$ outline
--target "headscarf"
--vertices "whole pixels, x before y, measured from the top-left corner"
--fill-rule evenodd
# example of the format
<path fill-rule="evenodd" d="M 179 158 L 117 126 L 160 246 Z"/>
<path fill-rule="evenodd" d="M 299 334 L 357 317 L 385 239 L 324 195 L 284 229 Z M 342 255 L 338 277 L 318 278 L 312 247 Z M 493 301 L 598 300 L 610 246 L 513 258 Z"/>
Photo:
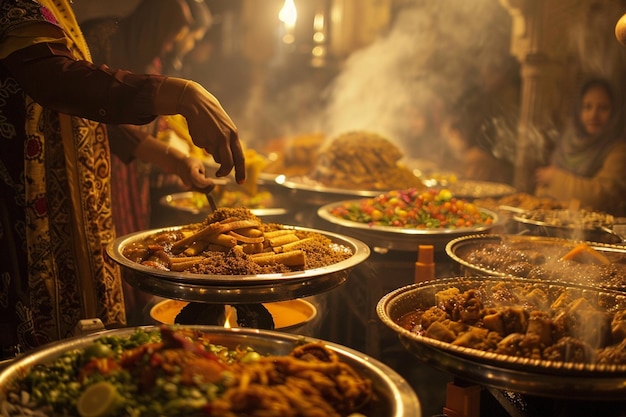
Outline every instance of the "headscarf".
<path fill-rule="evenodd" d="M 609 81 L 601 78 L 591 78 L 583 84 L 576 102 L 572 124 L 565 133 L 557 145 L 553 158 L 553 164 L 557 167 L 577 175 L 585 177 L 592 177 L 601 168 L 606 155 L 610 150 L 611 144 L 623 137 L 623 127 L 620 116 L 620 107 L 612 86 Z M 607 93 L 612 105 L 612 113 L 605 129 L 598 135 L 591 135 L 587 133 L 580 117 L 585 94 L 592 88 L 603 88 Z"/>

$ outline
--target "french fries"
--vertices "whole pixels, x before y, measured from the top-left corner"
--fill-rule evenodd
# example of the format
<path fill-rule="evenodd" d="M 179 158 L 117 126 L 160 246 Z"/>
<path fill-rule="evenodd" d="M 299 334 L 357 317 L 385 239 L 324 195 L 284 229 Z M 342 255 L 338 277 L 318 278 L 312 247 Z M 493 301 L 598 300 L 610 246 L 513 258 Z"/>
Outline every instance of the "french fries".
<path fill-rule="evenodd" d="M 207 261 L 202 254 L 206 251 L 213 251 L 226 252 L 234 250 L 247 254 L 253 262 L 261 266 L 276 263 L 295 268 L 304 268 L 306 264 L 306 253 L 302 248 L 313 241 L 312 237 L 300 238 L 295 230 L 284 229 L 265 231 L 262 223 L 254 219 L 241 219 L 234 217 L 226 217 L 219 221 L 211 223 L 197 231 L 189 234 L 172 244 L 172 253 L 178 255 L 170 258 L 171 270 L 180 272 Z"/>

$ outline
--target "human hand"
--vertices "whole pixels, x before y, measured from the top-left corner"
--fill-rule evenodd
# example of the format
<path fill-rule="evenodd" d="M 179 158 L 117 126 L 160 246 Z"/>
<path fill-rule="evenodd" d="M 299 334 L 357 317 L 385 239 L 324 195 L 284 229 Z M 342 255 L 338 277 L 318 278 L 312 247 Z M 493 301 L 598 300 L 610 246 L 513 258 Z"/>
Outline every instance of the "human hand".
<path fill-rule="evenodd" d="M 545 186 L 549 185 L 553 177 L 554 177 L 555 169 L 553 166 L 548 166 L 544 167 L 536 168 L 535 175 L 535 180 L 538 185 Z"/>
<path fill-rule="evenodd" d="M 203 192 L 211 192 L 215 186 L 215 184 L 212 179 L 206 176 L 206 169 L 204 164 L 200 159 L 193 157 L 187 157 L 183 159 L 181 159 L 177 162 L 176 173 L 187 187 L 193 190 Z"/>
<path fill-rule="evenodd" d="M 216 174 L 217 178 L 228 175 L 234 167 L 236 181 L 241 184 L 245 181 L 245 160 L 243 148 L 236 127 L 217 99 L 199 84 L 193 81 L 185 80 L 178 78 L 168 77 L 161 87 L 156 99 L 156 110 L 160 115 L 175 114 L 181 114 L 186 118 L 190 135 L 195 144 L 209 152 L 220 166 Z"/>

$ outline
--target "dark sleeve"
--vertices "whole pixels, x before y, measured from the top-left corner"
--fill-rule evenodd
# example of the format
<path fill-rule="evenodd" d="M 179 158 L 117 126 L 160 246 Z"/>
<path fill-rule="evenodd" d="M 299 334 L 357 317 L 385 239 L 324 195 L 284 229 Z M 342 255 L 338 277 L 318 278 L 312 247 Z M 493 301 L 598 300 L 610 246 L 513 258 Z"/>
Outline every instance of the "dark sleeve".
<path fill-rule="evenodd" d="M 0 61 L 11 73 L 29 96 L 43 106 L 65 113 L 105 123 L 145 124 L 153 120 L 156 116 L 154 103 L 156 94 L 165 77 L 157 75 L 137 74 L 122 70 L 113 70 L 104 65 L 97 66 L 87 61 L 74 59 L 69 51 L 64 45 L 52 43 L 42 43 L 18 50 Z"/>

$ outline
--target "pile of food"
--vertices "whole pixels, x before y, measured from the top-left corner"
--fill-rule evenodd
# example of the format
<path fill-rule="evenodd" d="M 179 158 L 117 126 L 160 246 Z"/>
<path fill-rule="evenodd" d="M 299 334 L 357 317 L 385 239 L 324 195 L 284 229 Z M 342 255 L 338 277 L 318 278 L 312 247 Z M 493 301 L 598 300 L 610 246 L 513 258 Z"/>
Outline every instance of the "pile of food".
<path fill-rule="evenodd" d="M 456 346 L 475 349 L 509 356 L 550 361 L 596 364 L 626 364 L 626 302 L 603 303 L 593 295 L 572 287 L 561 287 L 559 292 L 539 285 L 497 281 L 486 281 L 472 288 L 460 289 L 455 286 L 436 292 L 434 306 L 413 311 L 398 319 L 398 324 L 409 331 Z"/>
<path fill-rule="evenodd" d="M 200 223 L 191 224 L 178 229 L 164 230 L 139 241 L 135 241 L 123 248 L 124 256 L 134 262 L 161 270 L 181 272 L 186 271 L 199 274 L 226 275 L 245 275 L 279 273 L 318 268 L 334 264 L 349 258 L 353 254 L 350 248 L 336 244 L 327 237 L 314 231 L 300 230 L 273 223 L 264 223 L 246 208 L 219 208 Z"/>
<path fill-rule="evenodd" d="M 494 217 L 466 200 L 455 198 L 449 190 L 445 189 L 438 190 L 434 189 L 423 191 L 412 188 L 404 190 L 396 190 L 381 194 L 377 197 L 341 203 L 330 210 L 330 214 L 343 219 L 375 226 L 388 226 L 401 228 L 424 229 L 453 229 L 493 225 Z"/>
<path fill-rule="evenodd" d="M 486 242 L 469 247 L 457 255 L 470 264 L 482 269 L 517 277 L 566 282 L 620 289 L 626 288 L 626 251 L 605 251 L 601 253 L 583 242 L 577 244 L 554 241 L 504 239 L 496 242 Z"/>
<path fill-rule="evenodd" d="M 374 190 L 385 190 L 411 188 L 425 189 L 421 180 L 410 170 L 399 163 L 403 155 L 402 151 L 389 140 L 379 135 L 368 132 L 356 131 L 340 135 L 331 140 L 326 146 L 319 151 L 316 164 L 312 171 L 308 174 L 309 178 L 327 187 L 343 189 Z"/>
<path fill-rule="evenodd" d="M 554 209 L 562 209 L 567 207 L 567 204 L 548 198 L 537 197 L 527 193 L 516 193 L 498 198 L 483 198 L 474 200 L 474 203 L 486 208 L 493 210 L 498 210 L 499 207 L 503 206 L 516 208 L 520 211 L 543 209 L 549 210 Z"/>
<path fill-rule="evenodd" d="M 229 348 L 211 343 L 211 335 L 191 328 L 164 326 L 157 330 L 138 330 L 129 337 L 103 336 L 85 347 L 68 351 L 49 364 L 35 366 L 10 385 L 1 387 L 0 409 L 5 416 L 80 416 L 84 417 L 147 416 L 221 416 L 225 417 L 248 416 L 308 416 L 311 409 L 326 416 L 346 416 L 364 409 L 375 400 L 372 383 L 320 342 L 303 342 L 287 356 L 264 356 L 249 347 Z"/>
<path fill-rule="evenodd" d="M 251 209 L 256 209 L 274 207 L 274 199 L 272 194 L 269 190 L 259 189 L 253 196 L 247 193 L 236 189 L 231 189 L 227 186 L 217 186 L 212 193 L 216 198 L 216 204 L 220 207 L 245 207 Z M 191 191 L 182 194 L 174 198 L 168 199 L 167 204 L 172 207 L 192 212 L 210 212 L 212 209 L 205 193 Z"/>
<path fill-rule="evenodd" d="M 591 229 L 599 227 L 612 227 L 615 221 L 613 216 L 607 213 L 600 212 L 581 209 L 577 210 L 561 209 L 554 209 L 548 210 L 544 209 L 528 210 L 515 216 L 520 219 L 530 221 L 539 224 L 556 227 L 565 227 L 585 229 Z"/>
<path fill-rule="evenodd" d="M 281 139 L 270 144 L 264 149 L 268 154 L 269 160 L 268 164 L 263 168 L 263 172 L 291 176 L 299 176 L 308 174 L 315 165 L 317 160 L 318 152 L 326 140 L 326 136 L 322 133 L 310 133 Z"/>

